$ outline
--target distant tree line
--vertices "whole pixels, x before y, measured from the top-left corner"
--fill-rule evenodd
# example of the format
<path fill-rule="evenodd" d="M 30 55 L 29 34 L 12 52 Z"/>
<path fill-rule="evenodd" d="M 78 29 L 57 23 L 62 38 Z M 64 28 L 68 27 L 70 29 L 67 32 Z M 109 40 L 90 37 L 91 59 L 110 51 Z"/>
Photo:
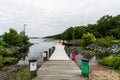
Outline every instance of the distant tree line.
<path fill-rule="evenodd" d="M 77 26 L 71 27 L 66 30 L 62 33 L 57 35 L 51 36 L 48 37 L 52 38 L 61 39 L 68 40 L 81 39 L 84 33 L 85 35 L 87 32 L 91 33 L 96 37 L 94 38 L 99 38 L 109 36 L 111 36 L 117 39 L 120 39 L 120 15 L 114 16 L 115 17 L 107 15 L 106 15 L 102 17 L 96 22 L 98 23 L 94 24 L 89 24 L 86 26 Z"/>

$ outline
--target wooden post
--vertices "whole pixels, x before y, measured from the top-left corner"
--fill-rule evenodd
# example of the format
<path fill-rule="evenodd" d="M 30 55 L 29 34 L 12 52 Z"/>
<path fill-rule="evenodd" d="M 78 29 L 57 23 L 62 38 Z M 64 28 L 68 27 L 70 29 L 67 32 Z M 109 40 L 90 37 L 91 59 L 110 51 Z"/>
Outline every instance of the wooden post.
<path fill-rule="evenodd" d="M 30 60 L 29 61 L 30 73 L 30 80 L 37 75 L 37 60 L 36 59 L 32 59 Z"/>
<path fill-rule="evenodd" d="M 44 62 L 47 61 L 47 51 L 44 51 L 43 56 L 44 58 Z"/>
<path fill-rule="evenodd" d="M 49 48 L 49 58 L 51 55 L 51 48 Z"/>
<path fill-rule="evenodd" d="M 49 51 L 47 51 L 47 60 L 49 60 Z"/>

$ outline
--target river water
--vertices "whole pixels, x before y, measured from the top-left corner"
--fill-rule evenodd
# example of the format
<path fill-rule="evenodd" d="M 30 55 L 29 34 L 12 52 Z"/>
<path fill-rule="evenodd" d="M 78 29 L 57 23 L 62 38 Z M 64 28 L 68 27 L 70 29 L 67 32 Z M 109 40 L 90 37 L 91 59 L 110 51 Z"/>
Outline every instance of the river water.
<path fill-rule="evenodd" d="M 18 62 L 18 65 L 28 65 L 29 64 L 28 60 L 33 59 L 37 59 L 37 64 L 40 65 L 43 63 L 43 53 L 44 51 L 48 51 L 49 49 L 50 48 L 54 46 L 55 46 L 55 42 L 45 41 L 47 40 L 41 39 L 30 39 L 30 42 L 34 44 L 35 45 L 33 45 L 29 47 L 29 51 L 28 51 L 27 55 Z"/>

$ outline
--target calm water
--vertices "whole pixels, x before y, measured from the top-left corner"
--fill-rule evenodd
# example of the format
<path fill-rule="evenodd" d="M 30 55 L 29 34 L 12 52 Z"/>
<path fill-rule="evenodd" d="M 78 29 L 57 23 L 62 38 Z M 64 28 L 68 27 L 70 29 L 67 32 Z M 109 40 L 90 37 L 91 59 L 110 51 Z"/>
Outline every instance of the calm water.
<path fill-rule="evenodd" d="M 30 48 L 29 46 L 29 50 L 26 57 L 25 55 L 25 58 L 22 58 L 18 63 L 18 65 L 22 65 L 29 64 L 28 60 L 31 59 L 37 59 L 37 64 L 42 64 L 43 62 L 43 53 L 44 51 L 48 51 L 49 49 L 50 48 L 56 45 L 55 44 L 54 42 L 44 41 L 44 39 L 30 39 L 30 42 L 34 44 L 34 46 L 33 44 Z"/>

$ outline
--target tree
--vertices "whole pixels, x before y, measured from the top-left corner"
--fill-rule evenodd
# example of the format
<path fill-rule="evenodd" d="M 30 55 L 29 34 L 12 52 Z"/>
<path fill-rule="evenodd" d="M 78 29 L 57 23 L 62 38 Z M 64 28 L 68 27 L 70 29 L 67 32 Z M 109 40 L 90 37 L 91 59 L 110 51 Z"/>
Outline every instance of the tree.
<path fill-rule="evenodd" d="M 29 39 L 27 35 L 26 36 L 23 30 L 21 33 L 20 31 L 20 37 L 22 40 L 23 45 L 25 45 L 29 43 Z"/>
<path fill-rule="evenodd" d="M 9 45 L 12 46 L 19 46 L 20 47 L 26 44 L 28 44 L 28 40 L 29 40 L 27 36 L 23 33 L 22 32 L 19 34 L 18 35 L 17 31 L 11 28 L 9 31 L 10 32 L 5 32 L 3 36 L 3 41 Z"/>
<path fill-rule="evenodd" d="M 79 27 L 75 27 L 74 30 L 74 38 L 76 39 L 80 39 L 82 36 L 86 31 L 85 27 L 83 26 L 77 26 Z"/>
<path fill-rule="evenodd" d="M 113 36 L 117 38 L 118 39 L 120 39 L 120 28 L 113 28 L 115 29 L 111 29 L 109 32 L 110 36 Z"/>
<path fill-rule="evenodd" d="M 74 39 L 74 29 L 75 28 L 72 27 L 68 28 L 64 33 L 63 31 L 62 37 L 63 35 L 66 40 L 70 40 Z"/>
<path fill-rule="evenodd" d="M 98 25 L 98 31 L 101 35 L 101 38 L 103 36 L 107 36 L 108 35 L 108 31 L 111 29 L 112 29 L 111 21 L 112 17 L 112 16 L 107 15 L 103 16 L 102 18 L 99 18 L 101 19 L 97 21 Z"/>
<path fill-rule="evenodd" d="M 96 40 L 95 36 L 91 33 L 87 32 L 85 35 L 84 33 L 81 40 L 83 45 L 87 45 L 95 42 Z"/>
<path fill-rule="evenodd" d="M 3 41 L 7 43 L 8 45 L 17 46 L 18 46 L 18 42 L 20 42 L 20 38 L 16 30 L 15 30 L 11 28 L 8 33 L 6 31 L 3 36 Z"/>

